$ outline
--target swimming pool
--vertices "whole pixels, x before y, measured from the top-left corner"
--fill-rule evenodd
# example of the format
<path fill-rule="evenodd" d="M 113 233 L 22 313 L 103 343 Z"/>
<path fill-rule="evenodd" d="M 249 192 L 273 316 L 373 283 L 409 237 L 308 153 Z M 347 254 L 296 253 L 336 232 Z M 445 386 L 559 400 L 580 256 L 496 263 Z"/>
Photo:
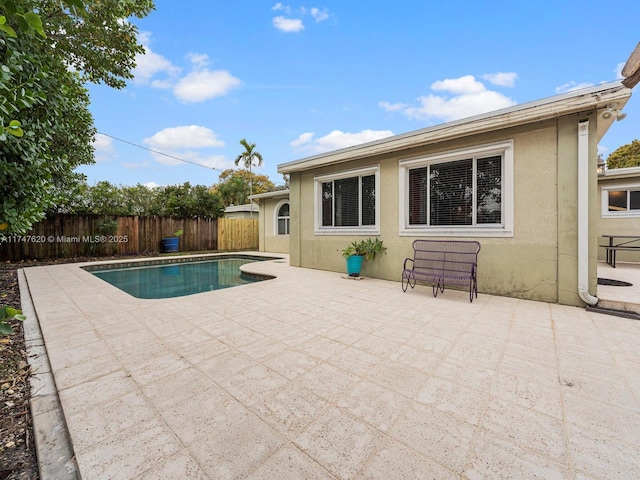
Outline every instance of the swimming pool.
<path fill-rule="evenodd" d="M 252 262 L 268 260 L 274 260 L 274 257 L 268 257 L 244 255 L 223 255 L 225 256 L 186 257 L 145 262 L 134 262 L 91 266 L 83 267 L 87 271 L 119 289 L 137 298 L 144 299 L 157 299 L 177 297 L 232 287 L 269 279 L 270 277 L 246 274 L 240 271 L 240 266 Z"/>

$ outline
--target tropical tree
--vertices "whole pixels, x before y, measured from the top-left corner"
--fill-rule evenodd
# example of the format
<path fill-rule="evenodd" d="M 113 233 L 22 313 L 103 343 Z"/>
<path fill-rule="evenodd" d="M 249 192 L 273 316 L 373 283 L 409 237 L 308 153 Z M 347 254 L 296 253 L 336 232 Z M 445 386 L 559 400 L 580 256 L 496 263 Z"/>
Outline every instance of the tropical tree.
<path fill-rule="evenodd" d="M 140 216 L 149 215 L 156 201 L 158 188 L 151 188 L 141 184 L 138 184 L 134 186 L 126 186 L 122 187 L 123 194 L 126 210 L 128 215 L 136 215 Z"/>
<path fill-rule="evenodd" d="M 223 215 L 224 207 L 219 195 L 204 185 L 197 185 L 193 186 L 188 182 L 181 185 L 174 185 L 152 188 L 139 184 L 132 186 L 115 185 L 107 181 L 102 181 L 90 187 L 83 181 L 77 185 L 77 188 L 59 193 L 58 201 L 54 207 L 49 209 L 49 213 L 88 214 L 115 216 L 137 215 L 142 216 L 156 215 L 161 216 L 171 216 L 217 218 Z"/>
<path fill-rule="evenodd" d="M 232 205 L 243 205 L 247 203 L 247 200 L 250 193 L 249 188 L 249 182 L 240 176 L 234 176 L 230 178 L 214 187 L 213 191 L 220 197 L 225 207 Z"/>
<path fill-rule="evenodd" d="M 251 190 L 256 194 L 265 193 L 274 190 L 275 186 L 268 176 L 252 173 L 245 169 L 236 170 L 234 169 L 227 169 L 220 173 L 219 177 L 219 181 L 212 189 L 221 199 L 225 206 L 246 204 L 249 195 L 252 195 Z"/>
<path fill-rule="evenodd" d="M 245 151 L 238 155 L 235 160 L 235 164 L 237 167 L 241 161 L 244 165 L 245 169 L 249 169 L 249 184 L 250 196 L 253 195 L 252 168 L 254 165 L 258 167 L 262 165 L 263 161 L 262 155 L 255 149 L 255 144 L 251 143 L 248 143 L 246 139 L 242 139 L 240 143 L 245 149 Z M 251 209 L 250 213 L 252 218 L 253 209 Z"/>
<path fill-rule="evenodd" d="M 89 189 L 88 193 L 88 197 L 87 213 L 93 214 L 112 215 L 125 215 L 129 214 L 126 207 L 123 189 L 118 186 L 107 181 L 101 181 Z"/>
<path fill-rule="evenodd" d="M 155 202 L 155 207 L 151 213 L 155 215 L 168 216 L 217 218 L 223 215 L 224 208 L 219 196 L 205 186 L 201 185 L 192 186 L 188 181 L 181 185 L 171 185 L 157 189 L 157 194 Z"/>
<path fill-rule="evenodd" d="M 607 165 L 607 168 L 612 169 L 640 166 L 640 141 L 636 139 L 631 142 L 632 143 L 620 147 L 610 154 L 606 161 Z"/>
<path fill-rule="evenodd" d="M 76 166 L 93 163 L 93 148 L 91 144 L 95 134 L 93 119 L 89 111 L 89 96 L 83 82 L 103 83 L 118 88 L 124 87 L 126 79 L 132 78 L 135 55 L 145 50 L 137 40 L 137 28 L 125 20 L 132 16 L 143 18 L 153 9 L 153 0 L 0 0 L 0 159 L 0 233 L 24 233 L 54 205 L 57 193 L 70 190 L 70 184 L 82 180 L 83 176 L 73 173 Z"/>

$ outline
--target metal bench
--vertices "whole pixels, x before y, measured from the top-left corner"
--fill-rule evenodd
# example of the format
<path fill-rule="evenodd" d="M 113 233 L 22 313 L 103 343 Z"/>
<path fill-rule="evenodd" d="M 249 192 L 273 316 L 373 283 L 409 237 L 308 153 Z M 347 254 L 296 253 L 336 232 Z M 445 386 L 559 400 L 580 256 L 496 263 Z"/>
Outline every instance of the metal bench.
<path fill-rule="evenodd" d="M 408 286 L 414 287 L 417 281 L 432 283 L 433 295 L 437 297 L 438 291 L 444 292 L 445 285 L 451 285 L 469 287 L 469 298 L 472 303 L 474 295 L 477 299 L 477 255 L 481 247 L 478 241 L 439 240 L 414 240 L 413 245 L 414 254 L 413 258 L 405 258 L 402 276 L 402 288 L 405 293 Z"/>
<path fill-rule="evenodd" d="M 601 245 L 599 246 L 606 249 L 606 262 L 614 268 L 616 267 L 616 255 L 617 251 L 640 251 L 640 245 L 636 243 L 640 241 L 640 236 L 636 235 L 603 235 L 603 237 L 609 239 L 609 245 Z M 622 242 L 618 240 L 616 243 L 616 239 L 619 239 L 626 240 Z"/>
<path fill-rule="evenodd" d="M 633 251 L 640 252 L 640 245 L 632 246 L 614 246 L 602 245 L 600 246 L 606 249 L 606 253 L 607 263 L 614 268 L 616 268 L 616 252 L 621 251 Z"/>

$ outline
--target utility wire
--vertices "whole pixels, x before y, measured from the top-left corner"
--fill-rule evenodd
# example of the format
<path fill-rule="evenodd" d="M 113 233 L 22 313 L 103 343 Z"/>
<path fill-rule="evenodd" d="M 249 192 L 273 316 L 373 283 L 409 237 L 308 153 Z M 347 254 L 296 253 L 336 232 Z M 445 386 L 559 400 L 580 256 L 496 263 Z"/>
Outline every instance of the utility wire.
<path fill-rule="evenodd" d="M 220 169 L 214 167 L 210 167 L 194 162 L 187 160 L 168 154 L 159 151 L 125 140 L 119 138 L 111 135 L 100 132 L 96 132 L 99 134 L 113 139 L 157 154 L 183 162 L 202 167 L 207 169 L 211 169 L 221 171 Z"/>

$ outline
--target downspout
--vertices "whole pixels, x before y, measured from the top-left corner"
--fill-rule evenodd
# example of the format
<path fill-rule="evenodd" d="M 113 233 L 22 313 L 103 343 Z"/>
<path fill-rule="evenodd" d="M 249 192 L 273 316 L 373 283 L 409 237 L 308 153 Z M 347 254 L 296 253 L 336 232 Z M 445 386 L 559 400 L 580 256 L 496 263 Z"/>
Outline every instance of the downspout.
<path fill-rule="evenodd" d="M 590 306 L 595 306 L 598 302 L 598 298 L 589 293 L 589 175 L 590 171 L 589 166 L 589 120 L 584 120 L 579 122 L 578 127 L 578 230 L 577 234 L 578 248 L 578 293 L 581 299 Z"/>

